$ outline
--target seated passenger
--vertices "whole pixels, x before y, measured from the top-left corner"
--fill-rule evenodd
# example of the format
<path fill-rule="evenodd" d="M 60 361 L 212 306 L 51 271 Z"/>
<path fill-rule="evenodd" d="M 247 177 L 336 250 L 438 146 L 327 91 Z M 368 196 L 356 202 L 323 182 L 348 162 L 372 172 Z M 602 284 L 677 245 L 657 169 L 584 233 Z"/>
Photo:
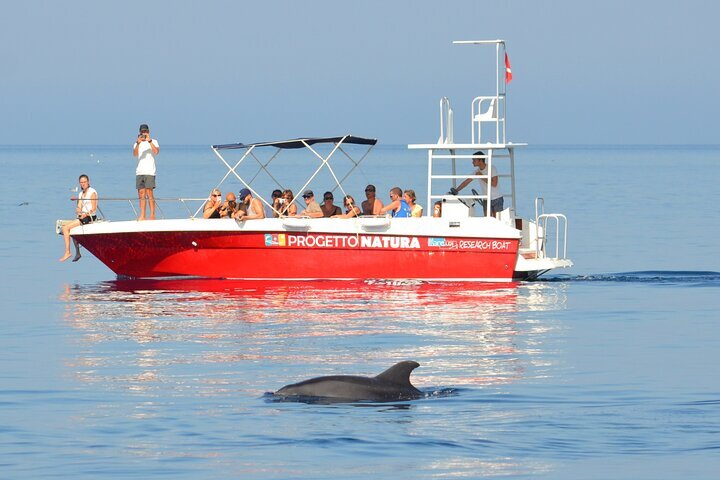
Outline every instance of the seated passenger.
<path fill-rule="evenodd" d="M 332 193 L 328 191 L 324 193 L 323 200 L 323 204 L 320 206 L 324 217 L 330 217 L 342 214 L 342 209 L 333 203 L 334 197 Z"/>
<path fill-rule="evenodd" d="M 408 204 L 410 208 L 411 212 L 411 217 L 417 218 L 422 217 L 423 207 L 416 203 L 416 195 L 413 189 L 408 189 L 404 191 L 403 197 Z"/>
<path fill-rule="evenodd" d="M 322 210 L 320 206 L 314 199 L 314 195 L 312 190 L 306 190 L 303 195 L 306 203 L 306 207 L 300 214 L 301 216 L 305 216 L 313 218 L 321 218 L 324 216 Z"/>
<path fill-rule="evenodd" d="M 380 210 L 381 214 L 391 212 L 392 217 L 401 218 L 406 218 L 411 216 L 410 208 L 408 204 L 402 196 L 402 189 L 395 187 L 390 190 L 389 195 L 391 199 L 391 202 Z"/>
<path fill-rule="evenodd" d="M 203 214 L 204 219 L 215 218 L 221 218 L 220 210 L 223 204 L 221 191 L 218 189 L 213 189 L 208 199 L 205 203 Z"/>
<path fill-rule="evenodd" d="M 91 223 L 97 220 L 96 216 L 98 200 L 98 195 L 96 190 L 90 186 L 88 176 L 84 174 L 79 176 L 79 182 L 81 191 L 77 198 L 76 219 L 65 224 L 62 228 L 62 233 L 64 238 L 65 250 L 64 254 L 58 261 L 63 262 L 70 258 L 71 254 L 70 247 L 70 232 L 74 227 Z M 79 242 L 74 238 L 72 238 L 74 245 L 76 254 L 72 261 L 76 262 L 81 258 Z"/>
<path fill-rule="evenodd" d="M 265 212 L 261 202 L 259 199 L 253 197 L 252 192 L 247 188 L 243 188 L 239 193 L 240 203 L 238 211 L 232 217 L 240 221 L 256 219 L 265 219 Z"/>
<path fill-rule="evenodd" d="M 438 218 L 442 217 L 442 201 L 436 201 L 434 204 L 433 212 L 433 216 L 434 218 Z"/>
<path fill-rule="evenodd" d="M 279 209 L 280 216 L 297 216 L 297 206 L 294 202 L 294 196 L 292 190 L 287 189 L 282 192 L 282 197 L 279 202 L 281 206 L 280 211 Z"/>
<path fill-rule="evenodd" d="M 374 185 L 370 184 L 366 186 L 365 192 L 367 200 L 363 201 L 361 205 L 363 215 L 380 215 L 383 204 L 380 200 L 376 198 L 376 189 Z"/>
<path fill-rule="evenodd" d="M 345 214 L 333 215 L 332 219 L 333 218 L 352 218 L 360 216 L 362 212 L 360 208 L 356 205 L 353 197 L 347 194 L 344 198 L 344 205 L 347 209 Z"/>
<path fill-rule="evenodd" d="M 237 211 L 238 207 L 236 200 L 235 194 L 233 192 L 229 192 L 226 196 L 226 200 L 220 210 L 220 214 L 222 218 L 227 218 L 231 217 Z"/>
<path fill-rule="evenodd" d="M 278 218 L 280 214 L 282 203 L 282 191 L 278 189 L 274 189 L 271 195 L 271 213 L 273 217 Z"/>

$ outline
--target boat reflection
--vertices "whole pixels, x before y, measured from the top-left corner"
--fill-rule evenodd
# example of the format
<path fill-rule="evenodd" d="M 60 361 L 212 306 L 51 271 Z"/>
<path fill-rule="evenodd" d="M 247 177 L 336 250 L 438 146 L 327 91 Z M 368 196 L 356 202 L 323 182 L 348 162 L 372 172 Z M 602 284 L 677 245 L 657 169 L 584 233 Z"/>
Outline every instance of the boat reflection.
<path fill-rule="evenodd" d="M 475 386 L 512 382 L 527 375 L 528 365 L 541 365 L 543 339 L 553 327 L 537 321 L 528 313 L 557 307 L 560 285 L 525 284 L 362 282 L 266 282 L 194 279 L 190 280 L 120 280 L 90 285 L 67 285 L 62 295 L 66 322 L 81 333 L 82 357 L 70 362 L 76 376 L 83 381 L 136 390 L 189 388 L 187 376 L 177 373 L 192 364 L 195 387 L 210 395 L 235 391 L 244 384 L 250 394 L 261 395 L 269 385 L 282 385 L 293 379 L 295 365 L 316 375 L 339 373 L 338 369 L 361 374 L 368 365 L 389 365 L 400 360 L 414 359 L 424 367 L 417 372 L 420 386 Z M 216 371 L 223 364 L 223 374 Z"/>

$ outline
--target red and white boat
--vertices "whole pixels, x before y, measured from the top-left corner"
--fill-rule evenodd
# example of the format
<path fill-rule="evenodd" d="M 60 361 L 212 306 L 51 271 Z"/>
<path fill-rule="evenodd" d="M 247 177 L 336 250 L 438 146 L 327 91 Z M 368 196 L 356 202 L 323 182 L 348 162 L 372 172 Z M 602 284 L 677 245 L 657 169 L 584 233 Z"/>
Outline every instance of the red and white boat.
<path fill-rule="evenodd" d="M 427 151 L 427 199 L 424 218 L 361 217 L 348 219 L 287 217 L 257 220 L 205 219 L 195 213 L 187 218 L 165 219 L 150 221 L 102 221 L 74 228 L 70 235 L 121 278 L 190 277 L 278 280 L 353 280 L 384 279 L 505 282 L 535 278 L 552 269 L 572 266 L 566 249 L 567 221 L 563 215 L 544 213 L 542 199 L 535 200 L 535 218 L 527 219 L 516 216 L 515 179 L 515 149 L 525 145 L 505 141 L 505 43 L 501 40 L 460 43 L 495 46 L 496 86 L 494 94 L 472 100 L 472 138 L 470 143 L 455 143 L 453 137 L 453 112 L 446 97 L 440 101 L 440 137 L 437 143 L 408 146 Z M 220 184 L 232 175 L 269 206 L 250 181 L 239 174 L 241 164 L 255 160 L 265 172 L 279 154 L 303 148 L 320 164 L 311 169 L 309 178 L 295 192 L 303 192 L 322 169 L 329 172 L 344 195 L 343 182 L 372 149 L 377 140 L 347 135 L 327 138 L 309 138 L 263 143 L 215 145 L 211 148 L 229 170 Z M 491 198 L 492 187 L 483 195 L 474 190 L 462 195 L 448 195 L 447 190 L 470 175 L 456 173 L 455 163 L 459 161 L 465 171 L 477 149 L 485 153 L 489 172 L 494 164 L 500 172 L 507 208 L 495 216 L 483 212 L 480 201 Z M 340 179 L 330 161 L 336 157 L 351 158 L 351 170 Z M 352 159 L 345 148 L 368 148 L 359 160 Z M 240 159 L 233 166 L 224 158 L 231 153 L 240 154 Z M 270 161 L 260 161 L 256 155 L 264 150 L 272 154 Z M 441 216 L 435 218 L 431 205 L 441 201 Z M 330 147 L 328 154 L 320 153 L 322 146 Z"/>

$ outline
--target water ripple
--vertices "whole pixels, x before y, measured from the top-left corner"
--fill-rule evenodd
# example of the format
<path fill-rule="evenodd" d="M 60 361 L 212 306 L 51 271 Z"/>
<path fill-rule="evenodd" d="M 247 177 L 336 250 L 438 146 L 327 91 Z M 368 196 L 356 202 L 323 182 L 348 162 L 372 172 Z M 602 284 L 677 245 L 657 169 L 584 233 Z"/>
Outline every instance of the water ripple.
<path fill-rule="evenodd" d="M 637 271 L 635 272 L 611 273 L 604 274 L 582 275 L 560 275 L 541 278 L 538 282 L 602 282 L 635 283 L 665 285 L 678 285 L 712 287 L 720 286 L 720 272 L 708 271 Z"/>

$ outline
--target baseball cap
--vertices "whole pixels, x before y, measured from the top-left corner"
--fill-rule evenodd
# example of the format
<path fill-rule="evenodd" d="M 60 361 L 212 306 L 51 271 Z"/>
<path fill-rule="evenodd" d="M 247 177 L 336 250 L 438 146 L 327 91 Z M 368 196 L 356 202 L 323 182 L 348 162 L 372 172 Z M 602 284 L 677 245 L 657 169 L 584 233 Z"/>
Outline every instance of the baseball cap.
<path fill-rule="evenodd" d="M 311 190 L 307 190 L 302 194 L 303 198 L 313 197 L 314 195 L 313 191 Z"/>
<path fill-rule="evenodd" d="M 240 201 L 244 201 L 247 196 L 251 194 L 251 191 L 247 188 L 242 188 L 239 193 L 239 197 L 238 197 Z"/>
<path fill-rule="evenodd" d="M 149 128 L 147 124 L 141 124 L 139 128 L 139 130 L 141 133 L 144 129 L 145 130 L 149 131 Z"/>

